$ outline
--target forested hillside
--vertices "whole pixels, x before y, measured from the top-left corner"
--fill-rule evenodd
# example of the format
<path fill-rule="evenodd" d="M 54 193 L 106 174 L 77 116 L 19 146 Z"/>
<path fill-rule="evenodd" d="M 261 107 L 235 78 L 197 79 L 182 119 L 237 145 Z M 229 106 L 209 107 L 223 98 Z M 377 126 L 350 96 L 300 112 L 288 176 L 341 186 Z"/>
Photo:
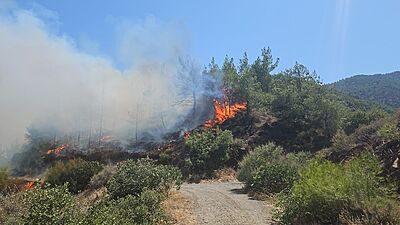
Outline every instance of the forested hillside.
<path fill-rule="evenodd" d="M 273 198 L 276 211 L 272 216 L 281 224 L 400 224 L 400 205 L 398 201 L 399 186 L 400 172 L 398 163 L 400 151 L 400 114 L 392 115 L 380 107 L 336 90 L 331 85 L 323 85 L 316 73 L 299 63 L 282 71 L 276 71 L 279 60 L 273 57 L 270 48 L 262 48 L 260 56 L 253 61 L 249 60 L 246 53 L 238 61 L 226 56 L 222 64 L 217 64 L 213 59 L 203 72 L 195 75 L 199 78 L 207 78 L 220 94 L 207 101 L 213 117 L 190 130 L 183 128 L 164 137 L 157 144 L 150 139 L 139 138 L 136 145 L 123 147 L 118 141 L 111 141 L 103 137 L 86 145 L 81 145 L 72 137 L 56 138 L 44 128 L 28 128 L 25 142 L 19 153 L 14 154 L 9 168 L 0 170 L 0 224 L 133 224 L 166 225 L 181 220 L 169 213 L 165 201 L 173 201 L 170 194 L 184 182 L 199 182 L 210 179 L 221 180 L 226 175 L 243 183 L 243 192 L 260 199 L 268 196 Z M 227 200 L 198 193 L 191 198 L 215 202 L 225 211 Z M 187 120 L 196 118 L 198 102 L 194 91 L 193 108 Z M 222 185 L 218 192 L 236 195 L 229 186 Z M 225 215 L 215 210 L 217 216 L 194 210 L 207 219 Z M 146 151 L 137 151 L 140 143 L 145 143 Z M 187 192 L 200 189 L 185 185 Z M 230 214 L 236 215 L 247 211 L 243 209 Z M 270 217 L 268 212 L 256 218 Z M 245 219 L 238 216 L 234 223 Z"/>
<path fill-rule="evenodd" d="M 397 108 L 400 107 L 400 71 L 390 73 L 386 74 L 364 75 L 359 75 L 344 79 L 336 82 L 332 84 L 337 90 L 358 98 L 363 99 L 386 106 L 393 108 Z"/>

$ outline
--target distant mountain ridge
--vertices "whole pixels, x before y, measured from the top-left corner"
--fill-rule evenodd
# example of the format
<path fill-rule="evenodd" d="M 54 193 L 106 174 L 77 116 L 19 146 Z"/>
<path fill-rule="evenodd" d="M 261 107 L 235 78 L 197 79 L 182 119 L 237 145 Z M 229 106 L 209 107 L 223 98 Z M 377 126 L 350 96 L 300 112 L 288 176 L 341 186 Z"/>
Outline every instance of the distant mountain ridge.
<path fill-rule="evenodd" d="M 331 84 L 334 87 L 339 91 L 350 95 L 357 98 L 379 104 L 383 106 L 394 108 L 400 108 L 400 71 L 397 71 L 385 74 L 365 75 L 358 75 L 343 79 L 338 81 Z"/>

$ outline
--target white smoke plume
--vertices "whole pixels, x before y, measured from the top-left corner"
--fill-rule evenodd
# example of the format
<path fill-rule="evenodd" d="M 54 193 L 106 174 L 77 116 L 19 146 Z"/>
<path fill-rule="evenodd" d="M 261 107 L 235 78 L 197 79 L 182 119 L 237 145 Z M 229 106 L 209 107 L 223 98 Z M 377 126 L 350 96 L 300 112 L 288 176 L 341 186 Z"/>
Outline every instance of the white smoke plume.
<path fill-rule="evenodd" d="M 191 93 L 181 94 L 177 84 L 182 81 L 181 77 L 202 76 L 199 68 L 193 64 L 190 71 L 182 71 L 178 58 L 186 53 L 186 41 L 178 27 L 170 24 L 159 24 L 154 18 L 146 19 L 142 24 L 132 24 L 122 23 L 118 25 L 117 40 L 118 52 L 127 69 L 122 70 L 115 67 L 111 61 L 101 56 L 85 53 L 79 50 L 72 39 L 64 35 L 57 35 L 34 11 L 15 8 L 11 10 L 0 10 L 0 143 L 2 147 L 23 142 L 26 128 L 34 124 L 46 124 L 63 133 L 90 132 L 94 135 L 111 133 L 121 139 L 134 136 L 137 131 L 150 130 L 155 133 L 161 134 L 175 128 L 192 110 Z M 183 89 L 199 92 L 206 87 L 196 80 L 196 84 L 188 81 Z"/>

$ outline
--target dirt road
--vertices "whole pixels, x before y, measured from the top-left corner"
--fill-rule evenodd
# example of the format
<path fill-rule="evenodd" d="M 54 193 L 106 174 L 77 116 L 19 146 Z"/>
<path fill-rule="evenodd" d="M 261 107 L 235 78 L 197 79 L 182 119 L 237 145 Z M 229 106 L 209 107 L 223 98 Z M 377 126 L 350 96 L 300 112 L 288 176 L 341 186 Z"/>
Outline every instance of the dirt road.
<path fill-rule="evenodd" d="M 246 194 L 242 193 L 241 189 L 243 185 L 238 182 L 216 183 L 185 184 L 182 186 L 180 191 L 189 199 L 193 202 L 194 211 L 199 225 L 207 224 L 214 225 L 262 225 L 271 223 L 271 214 L 272 206 L 265 202 L 250 199 Z"/>

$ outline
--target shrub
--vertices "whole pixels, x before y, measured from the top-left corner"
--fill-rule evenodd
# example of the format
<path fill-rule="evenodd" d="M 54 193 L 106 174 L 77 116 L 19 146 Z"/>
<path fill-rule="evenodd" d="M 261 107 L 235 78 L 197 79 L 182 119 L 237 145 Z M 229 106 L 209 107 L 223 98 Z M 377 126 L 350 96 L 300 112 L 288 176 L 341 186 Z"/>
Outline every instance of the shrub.
<path fill-rule="evenodd" d="M 377 131 L 378 135 L 378 136 L 387 141 L 393 140 L 396 139 L 400 139 L 400 131 L 396 125 L 397 124 L 385 124 Z"/>
<path fill-rule="evenodd" d="M 69 190 L 73 193 L 77 193 L 86 189 L 90 181 L 91 177 L 100 171 L 103 167 L 97 162 L 93 162 L 85 161 L 81 159 L 74 159 L 65 163 L 63 162 L 57 162 L 54 166 L 49 169 L 47 176 L 47 182 L 53 186 L 60 185 L 67 183 L 69 184 Z"/>
<path fill-rule="evenodd" d="M 251 186 L 252 191 L 264 193 L 278 193 L 282 191 L 288 191 L 292 186 L 294 182 L 298 176 L 296 169 L 287 165 L 271 165 L 267 166 L 262 166 L 253 174 Z"/>
<path fill-rule="evenodd" d="M 361 202 L 365 200 L 370 200 L 374 198 L 379 197 L 385 196 L 390 192 L 393 187 L 387 185 L 383 185 L 385 182 L 385 178 L 380 176 L 383 173 L 379 160 L 370 153 L 365 152 L 356 158 L 352 160 L 347 164 L 344 167 L 346 173 L 346 177 L 349 181 L 349 184 L 346 188 L 346 193 L 350 196 L 352 201 L 356 203 Z"/>
<path fill-rule="evenodd" d="M 292 153 L 285 155 L 282 148 L 270 142 L 269 144 L 258 147 L 248 154 L 244 158 L 239 164 L 238 179 L 246 184 L 246 188 L 252 191 L 270 194 L 278 193 L 282 191 L 286 191 L 290 189 L 294 182 L 298 178 L 298 174 L 297 170 L 308 163 L 311 154 L 301 152 L 297 153 Z"/>
<path fill-rule="evenodd" d="M 23 224 L 23 216 L 27 214 L 27 210 L 28 210 L 27 206 L 23 203 L 23 194 L 21 193 L 16 193 L 18 194 L 4 195 L 0 194 L 0 224 Z"/>
<path fill-rule="evenodd" d="M 368 111 L 362 110 L 357 110 L 352 112 L 348 112 L 346 117 L 343 120 L 342 125 L 343 129 L 347 135 L 348 135 L 354 132 L 355 130 L 363 125 L 368 125 L 375 121 L 376 121 L 383 118 L 387 116 L 386 112 L 379 108 L 374 108 Z"/>
<path fill-rule="evenodd" d="M 400 224 L 400 208 L 398 200 L 383 198 L 377 198 L 363 202 L 363 205 L 353 205 L 351 209 L 347 209 L 343 210 L 339 216 L 340 223 L 345 224 L 361 225 L 370 224 L 382 224 L 395 225 Z"/>
<path fill-rule="evenodd" d="M 24 179 L 20 178 L 14 178 L 9 176 L 7 168 L 0 168 L 0 195 L 6 195 L 14 193 L 20 191 L 20 190 L 26 182 Z"/>
<path fill-rule="evenodd" d="M 305 167 L 309 162 L 312 157 L 312 155 L 308 152 L 299 152 L 295 153 L 290 153 L 286 154 L 284 163 L 285 162 L 290 166 L 296 168 L 296 170 L 298 170 Z"/>
<path fill-rule="evenodd" d="M 383 183 L 383 179 L 378 176 L 381 172 L 379 161 L 369 153 L 364 153 L 359 157 L 352 160 L 346 165 L 337 165 L 319 158 L 314 160 L 305 168 L 300 171 L 300 179 L 296 181 L 289 194 L 287 195 L 282 194 L 279 198 L 277 216 L 283 224 L 334 224 L 338 223 L 341 213 L 345 211 L 362 218 L 363 213 L 361 209 L 365 208 L 366 203 L 377 201 L 377 199 L 390 199 L 390 186 Z"/>
<path fill-rule="evenodd" d="M 239 164 L 239 168 L 237 176 L 239 180 L 245 183 L 252 183 L 253 174 L 259 167 L 274 164 L 280 163 L 284 161 L 284 157 L 283 148 L 272 143 L 268 143 L 268 144 L 257 147 L 243 158 L 243 159 Z"/>
<path fill-rule="evenodd" d="M 170 154 L 162 152 L 161 154 L 160 152 L 159 159 L 158 161 L 163 164 L 170 164 L 173 160 L 173 156 Z"/>
<path fill-rule="evenodd" d="M 0 184 L 6 183 L 4 182 L 8 180 L 8 175 L 7 168 L 0 168 Z"/>
<path fill-rule="evenodd" d="M 244 144 L 239 140 L 233 138 L 232 132 L 227 130 L 223 131 L 218 129 L 214 130 L 210 129 L 202 132 L 195 132 L 190 135 L 185 141 L 185 145 L 187 150 L 188 160 L 191 162 L 185 164 L 190 165 L 191 172 L 201 174 L 211 175 L 214 170 L 224 167 L 229 160 L 236 161 L 239 154 L 238 153 L 240 147 Z"/>
<path fill-rule="evenodd" d="M 285 224 L 311 224 L 316 221 L 322 224 L 337 222 L 338 215 L 343 207 L 346 200 L 346 196 L 344 192 L 344 187 L 348 185 L 344 175 L 344 170 L 339 166 L 327 161 L 322 161 L 318 159 L 311 162 L 309 166 L 300 172 L 300 178 L 294 185 L 289 195 L 290 196 L 281 195 L 278 207 L 282 207 L 284 210 L 280 217 L 281 221 Z"/>
<path fill-rule="evenodd" d="M 2 190 L 7 186 L 8 180 L 8 173 L 6 168 L 0 168 L 0 190 Z"/>
<path fill-rule="evenodd" d="M 74 204 L 73 197 L 69 191 L 67 185 L 57 187 L 53 188 L 43 188 L 45 189 L 37 188 L 27 192 L 24 201 L 28 208 L 27 214 L 24 217 L 24 224 L 38 225 L 57 224 L 74 224 L 73 215 L 75 214 L 74 209 Z"/>
<path fill-rule="evenodd" d="M 90 187 L 96 189 L 100 188 L 106 185 L 107 183 L 116 172 L 116 167 L 111 165 L 107 165 L 109 166 L 106 166 L 98 173 L 93 176 L 90 181 Z"/>
<path fill-rule="evenodd" d="M 161 204 L 164 199 L 164 195 L 156 191 L 144 191 L 138 196 L 127 195 L 126 197 L 115 200 L 107 200 L 100 203 L 90 209 L 84 220 L 84 224 L 91 225 L 126 224 L 139 224 L 154 225 L 167 224 L 167 217 Z"/>
<path fill-rule="evenodd" d="M 117 165 L 117 171 L 110 179 L 106 186 L 112 197 L 115 198 L 123 197 L 129 195 L 139 196 L 143 191 L 144 189 L 157 190 L 164 192 L 168 191 L 173 185 L 181 185 L 181 172 L 175 167 L 167 165 L 156 165 L 154 160 L 148 159 L 132 160 L 128 160 Z"/>

